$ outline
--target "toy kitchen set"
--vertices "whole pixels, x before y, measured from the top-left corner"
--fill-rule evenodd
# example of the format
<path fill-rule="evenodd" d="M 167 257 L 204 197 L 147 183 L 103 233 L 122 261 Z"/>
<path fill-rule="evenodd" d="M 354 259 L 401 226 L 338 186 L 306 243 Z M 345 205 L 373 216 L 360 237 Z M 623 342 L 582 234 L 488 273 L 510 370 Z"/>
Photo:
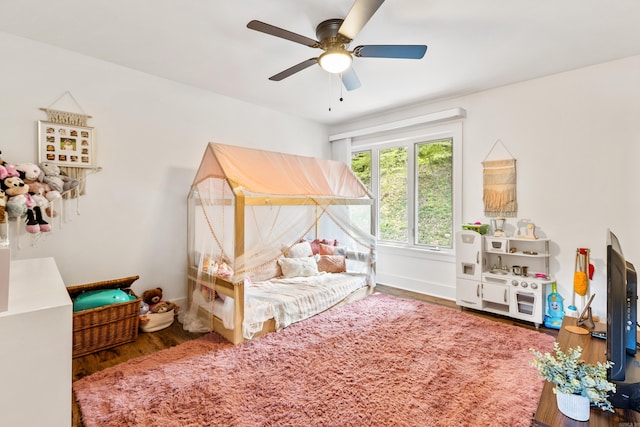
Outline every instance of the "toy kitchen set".
<path fill-rule="evenodd" d="M 518 319 L 532 322 L 537 327 L 543 324 L 545 312 L 545 296 L 553 281 L 549 275 L 549 239 L 536 237 L 535 225 L 529 220 L 524 219 L 517 222 L 516 231 L 509 237 L 505 231 L 506 220 L 502 218 L 492 219 L 490 228 L 486 225 L 465 225 L 462 230 L 456 233 L 456 303 L 461 306 L 503 315 Z"/>

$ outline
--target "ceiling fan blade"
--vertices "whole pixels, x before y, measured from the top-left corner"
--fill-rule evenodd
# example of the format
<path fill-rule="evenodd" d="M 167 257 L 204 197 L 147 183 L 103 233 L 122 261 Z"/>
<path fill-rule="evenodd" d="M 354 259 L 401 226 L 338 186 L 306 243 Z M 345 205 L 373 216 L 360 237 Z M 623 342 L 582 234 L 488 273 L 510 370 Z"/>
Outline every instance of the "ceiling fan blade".
<path fill-rule="evenodd" d="M 425 54 L 427 49 L 427 45 L 365 45 L 363 46 L 357 46 L 353 51 L 353 56 L 359 57 L 395 58 L 408 59 L 421 59 Z"/>
<path fill-rule="evenodd" d="M 270 77 L 269 80 L 276 81 L 280 81 L 317 63 L 318 58 L 311 58 L 306 60 L 287 69 L 277 74 Z"/>
<path fill-rule="evenodd" d="M 354 70 L 352 65 L 345 71 L 341 74 L 341 78 L 344 86 L 349 91 L 357 89 L 362 85 Z"/>
<path fill-rule="evenodd" d="M 292 32 L 257 20 L 252 20 L 247 24 L 247 28 L 268 34 L 274 36 L 305 45 L 307 46 L 316 48 L 321 45 L 315 40 Z"/>
<path fill-rule="evenodd" d="M 351 40 L 355 39 L 358 34 L 382 4 L 385 0 L 356 0 L 351 9 L 345 18 L 338 31 L 339 34 Z"/>

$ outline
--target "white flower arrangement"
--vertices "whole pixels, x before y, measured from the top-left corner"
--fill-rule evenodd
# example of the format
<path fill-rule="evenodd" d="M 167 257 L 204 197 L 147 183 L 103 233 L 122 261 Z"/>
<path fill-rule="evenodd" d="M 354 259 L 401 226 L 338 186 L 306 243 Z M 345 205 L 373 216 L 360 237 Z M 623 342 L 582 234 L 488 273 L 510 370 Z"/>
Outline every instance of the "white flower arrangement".
<path fill-rule="evenodd" d="M 535 356 L 532 365 L 537 368 L 541 377 L 555 384 L 553 392 L 579 395 L 589 398 L 591 404 L 608 411 L 614 412 L 611 402 L 608 400 L 609 392 L 615 392 L 617 386 L 607 380 L 607 369 L 614 365 L 611 361 L 599 362 L 595 365 L 585 363 L 580 357 L 583 349 L 579 346 L 570 350 L 566 353 L 562 352 L 557 341 L 554 345 L 554 354 L 540 352 L 534 349 L 530 349 Z"/>

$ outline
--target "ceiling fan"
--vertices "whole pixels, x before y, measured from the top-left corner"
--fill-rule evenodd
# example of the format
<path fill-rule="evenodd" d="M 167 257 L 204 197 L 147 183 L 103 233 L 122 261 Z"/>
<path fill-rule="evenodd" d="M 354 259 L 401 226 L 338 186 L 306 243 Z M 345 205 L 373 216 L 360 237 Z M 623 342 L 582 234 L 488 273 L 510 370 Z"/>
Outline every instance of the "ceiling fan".
<path fill-rule="evenodd" d="M 319 56 L 305 60 L 269 78 L 274 81 L 280 81 L 317 63 L 324 69 L 331 73 L 341 74 L 342 82 L 347 90 L 353 90 L 359 88 L 361 84 L 351 64 L 354 57 L 378 58 L 422 59 L 427 49 L 427 45 L 360 45 L 350 51 L 346 48 L 358 34 L 382 4 L 385 0 L 356 0 L 348 14 L 344 19 L 331 19 L 321 22 L 316 29 L 316 35 L 319 41 L 289 31 L 254 19 L 247 24 L 248 28 L 308 46 L 325 50 Z"/>

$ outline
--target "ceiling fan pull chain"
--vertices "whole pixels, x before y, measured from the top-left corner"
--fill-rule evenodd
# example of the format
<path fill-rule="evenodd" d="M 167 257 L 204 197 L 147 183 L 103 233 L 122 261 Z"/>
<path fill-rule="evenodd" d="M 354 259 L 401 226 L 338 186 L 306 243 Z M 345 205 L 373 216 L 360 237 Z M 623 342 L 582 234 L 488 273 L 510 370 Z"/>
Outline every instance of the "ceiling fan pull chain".
<path fill-rule="evenodd" d="M 332 103 L 333 97 L 332 99 L 333 81 L 333 74 L 329 73 L 328 72 L 329 78 L 329 85 L 328 98 L 329 107 L 328 109 L 330 113 L 332 110 Z"/>

